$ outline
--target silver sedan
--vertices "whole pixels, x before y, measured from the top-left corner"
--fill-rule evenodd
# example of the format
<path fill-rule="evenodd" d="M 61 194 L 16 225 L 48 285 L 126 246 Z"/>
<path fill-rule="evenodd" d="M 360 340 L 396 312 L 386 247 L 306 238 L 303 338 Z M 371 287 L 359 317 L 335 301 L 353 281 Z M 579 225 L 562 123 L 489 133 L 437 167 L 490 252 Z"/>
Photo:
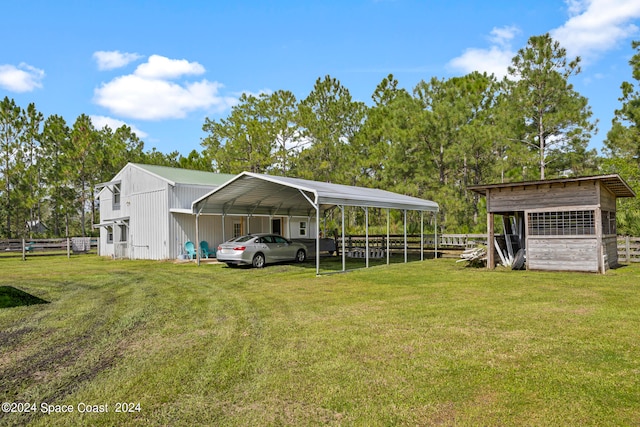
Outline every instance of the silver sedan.
<path fill-rule="evenodd" d="M 251 234 L 232 239 L 219 245 L 217 249 L 216 256 L 217 260 L 224 262 L 229 266 L 246 265 L 251 265 L 257 268 L 262 268 L 268 263 L 287 261 L 305 262 L 307 251 L 305 244 L 290 241 L 280 235 L 268 234 Z"/>

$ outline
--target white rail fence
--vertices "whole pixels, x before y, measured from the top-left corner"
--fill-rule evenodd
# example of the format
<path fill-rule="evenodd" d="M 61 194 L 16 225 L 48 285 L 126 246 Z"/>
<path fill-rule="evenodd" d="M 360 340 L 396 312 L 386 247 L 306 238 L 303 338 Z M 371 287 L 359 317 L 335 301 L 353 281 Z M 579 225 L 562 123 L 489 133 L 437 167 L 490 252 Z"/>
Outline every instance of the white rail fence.
<path fill-rule="evenodd" d="M 67 238 L 45 239 L 0 239 L 0 253 L 20 255 L 25 259 L 27 255 L 67 255 L 68 257 L 72 254 L 88 253 L 97 248 L 98 239 L 94 237 L 71 237 Z"/>
<path fill-rule="evenodd" d="M 19 255 L 65 255 L 95 252 L 98 242 L 96 237 L 71 237 L 69 238 L 47 239 L 0 239 L 0 253 Z M 443 234 L 438 236 L 438 251 L 458 256 L 466 249 L 472 248 L 478 245 L 486 245 L 487 234 Z M 640 237 L 626 236 L 618 236 L 617 242 L 619 262 L 624 263 L 640 262 Z M 342 238 L 336 240 L 338 251 L 344 250 L 352 252 L 366 246 L 365 235 L 350 235 L 345 237 L 345 247 L 341 248 Z M 393 234 L 389 236 L 388 248 L 392 251 L 404 251 L 404 235 Z M 387 249 L 387 235 L 369 235 L 369 248 Z M 407 235 L 407 249 L 412 252 L 421 250 L 420 235 Z M 427 251 L 435 251 L 435 235 L 425 235 L 422 247 Z M 117 258 L 127 258 L 129 249 L 125 246 L 117 248 Z"/>

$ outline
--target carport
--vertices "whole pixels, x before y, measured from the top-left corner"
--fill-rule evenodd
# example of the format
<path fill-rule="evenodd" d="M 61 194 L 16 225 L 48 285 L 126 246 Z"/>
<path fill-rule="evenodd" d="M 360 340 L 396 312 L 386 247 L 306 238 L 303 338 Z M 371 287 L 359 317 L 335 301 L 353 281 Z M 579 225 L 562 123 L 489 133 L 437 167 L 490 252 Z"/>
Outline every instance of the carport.
<path fill-rule="evenodd" d="M 419 211 L 421 219 L 421 259 L 423 259 L 424 231 L 424 212 L 432 212 L 435 219 L 439 208 L 438 204 L 432 201 L 395 193 L 384 190 L 351 186 L 306 180 L 302 179 L 244 172 L 192 203 L 192 213 L 196 218 L 196 232 L 198 236 L 198 223 L 200 215 L 222 215 L 223 225 L 226 215 L 261 216 L 273 217 L 274 215 L 315 217 L 316 237 L 316 274 L 320 273 L 320 220 L 326 211 L 337 208 L 341 210 L 342 247 L 345 248 L 345 229 L 344 210 L 346 206 L 363 208 L 365 213 L 366 245 L 366 267 L 369 267 L 369 208 L 381 208 L 387 210 L 387 235 L 389 235 L 389 213 L 391 208 L 403 211 L 404 217 L 404 255 L 407 262 L 407 211 Z M 346 270 L 346 253 L 342 250 L 342 270 Z M 389 250 L 387 246 L 387 263 L 389 263 Z"/>

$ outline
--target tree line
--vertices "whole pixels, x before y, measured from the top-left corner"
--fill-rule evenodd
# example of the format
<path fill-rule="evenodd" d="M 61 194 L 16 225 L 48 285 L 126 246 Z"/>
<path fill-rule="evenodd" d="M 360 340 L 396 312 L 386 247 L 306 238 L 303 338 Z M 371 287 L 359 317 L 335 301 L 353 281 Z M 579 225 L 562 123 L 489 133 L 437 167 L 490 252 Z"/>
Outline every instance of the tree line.
<path fill-rule="evenodd" d="M 25 110 L 6 97 L 0 104 L 0 200 L 0 237 L 86 235 L 93 233 L 91 225 L 98 221 L 95 197 L 95 185 L 109 180 L 129 161 L 233 174 L 248 171 L 384 189 L 436 201 L 442 206 L 438 223 L 447 232 L 484 232 L 484 200 L 466 189 L 469 185 L 619 172 L 636 190 L 640 192 L 640 94 L 633 83 L 623 82 L 620 106 L 604 144 L 604 157 L 586 147 L 597 128 L 587 99 L 574 89 L 569 80 L 580 73 L 580 58 L 568 59 L 565 50 L 548 35 L 530 37 L 526 46 L 518 51 L 504 79 L 476 72 L 457 78 L 421 80 L 411 91 L 404 89 L 393 75 L 388 75 L 373 89 L 371 106 L 353 99 L 348 89 L 332 76 L 319 77 L 309 95 L 300 101 L 288 89 L 257 95 L 243 94 L 225 119 L 204 119 L 202 151 L 194 150 L 186 156 L 144 149 L 144 144 L 129 127 L 96 129 L 84 113 L 70 126 L 57 114 L 45 119 L 32 103 Z M 622 200 L 619 206 L 619 232 L 640 235 L 640 206 L 638 200 Z M 635 80 L 640 80 L 640 42 L 632 43 L 637 52 L 630 62 Z"/>

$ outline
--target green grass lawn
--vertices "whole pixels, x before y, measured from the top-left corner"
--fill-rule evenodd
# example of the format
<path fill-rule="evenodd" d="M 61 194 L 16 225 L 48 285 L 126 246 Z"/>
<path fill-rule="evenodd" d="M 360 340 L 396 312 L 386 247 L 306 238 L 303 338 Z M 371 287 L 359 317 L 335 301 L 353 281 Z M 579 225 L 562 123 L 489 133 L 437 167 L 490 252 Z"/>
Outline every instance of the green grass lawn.
<path fill-rule="evenodd" d="M 233 426 L 270 425 L 640 425 L 640 265 L 627 266 L 602 275 L 471 269 L 449 260 L 429 260 L 315 277 L 315 264 L 270 266 L 264 269 L 232 269 L 222 265 L 175 264 L 167 262 L 112 261 L 95 256 L 20 258 L 0 258 L 0 301 L 13 298 L 15 288 L 25 303 L 0 307 L 0 401 L 36 403 L 35 413 L 0 413 L 0 425 L 229 425 Z M 44 414 L 46 405 L 70 405 L 74 413 Z M 78 413 L 86 405 L 101 405 L 108 413 Z M 135 404 L 131 413 L 114 412 L 122 402 Z"/>

